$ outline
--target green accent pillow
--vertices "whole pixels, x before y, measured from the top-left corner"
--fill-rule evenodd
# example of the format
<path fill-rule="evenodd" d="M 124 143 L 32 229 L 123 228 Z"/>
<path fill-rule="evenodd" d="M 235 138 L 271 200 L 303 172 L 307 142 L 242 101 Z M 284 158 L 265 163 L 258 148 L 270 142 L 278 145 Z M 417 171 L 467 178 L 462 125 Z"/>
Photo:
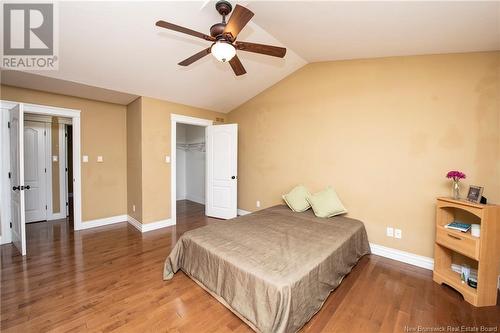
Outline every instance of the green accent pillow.
<path fill-rule="evenodd" d="M 316 216 L 322 218 L 326 218 L 331 217 L 342 214 L 347 213 L 346 209 L 341 202 L 333 188 L 329 186 L 324 190 L 320 192 L 308 196 L 307 199 L 311 206 Z"/>
<path fill-rule="evenodd" d="M 283 195 L 282 197 L 291 210 L 295 212 L 303 212 L 307 210 L 311 207 L 307 199 L 310 194 L 306 187 L 301 185 L 297 186 L 288 193 Z"/>

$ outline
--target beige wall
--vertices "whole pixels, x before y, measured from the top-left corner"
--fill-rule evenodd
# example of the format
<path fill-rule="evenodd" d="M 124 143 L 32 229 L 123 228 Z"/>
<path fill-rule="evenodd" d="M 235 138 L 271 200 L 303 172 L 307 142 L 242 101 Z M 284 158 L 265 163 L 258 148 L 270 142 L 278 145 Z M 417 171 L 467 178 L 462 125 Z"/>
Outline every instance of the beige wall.
<path fill-rule="evenodd" d="M 139 200 L 138 188 L 129 185 L 129 196 L 128 211 L 131 216 L 132 205 L 134 200 L 142 202 L 142 219 L 137 220 L 143 223 L 148 223 L 163 220 L 170 218 L 170 196 L 171 192 L 170 183 L 170 164 L 165 163 L 165 156 L 170 156 L 171 114 L 176 114 L 214 120 L 218 118 L 224 118 L 224 114 L 179 104 L 146 97 L 140 97 L 141 121 L 141 158 L 142 162 L 141 169 L 142 176 L 141 181 L 142 188 Z M 138 105 L 128 106 L 128 113 L 137 112 Z"/>
<path fill-rule="evenodd" d="M 83 221 L 126 214 L 127 210 L 127 176 L 126 169 L 127 165 L 126 156 L 126 106 L 67 96 L 1 85 L 1 99 L 75 109 L 81 110 L 81 140 L 82 155 L 89 155 L 89 163 L 82 163 L 82 217 Z M 96 163 L 97 155 L 103 155 L 104 163 Z"/>
<path fill-rule="evenodd" d="M 142 221 L 142 146 L 142 119 L 141 109 L 142 102 L 140 97 L 127 106 L 127 195 L 127 207 L 128 215 L 132 217 L 138 221 Z M 135 213 L 133 207 L 135 204 Z"/>
<path fill-rule="evenodd" d="M 230 113 L 227 121 L 239 123 L 239 175 L 238 208 L 253 211 L 257 199 L 265 207 L 281 203 L 281 194 L 302 183 L 315 192 L 330 184 L 335 188 L 349 212 L 349 216 L 364 220 L 371 242 L 427 256 L 433 256 L 435 197 L 450 195 L 450 183 L 443 176 L 451 169 L 463 170 L 469 178 L 464 182 L 485 186 L 484 194 L 490 201 L 500 203 L 500 86 L 499 82 L 500 52 L 446 55 L 420 56 L 315 63 L 306 66 Z M 385 226 L 401 227 L 404 239 L 398 240 L 385 237 Z"/>

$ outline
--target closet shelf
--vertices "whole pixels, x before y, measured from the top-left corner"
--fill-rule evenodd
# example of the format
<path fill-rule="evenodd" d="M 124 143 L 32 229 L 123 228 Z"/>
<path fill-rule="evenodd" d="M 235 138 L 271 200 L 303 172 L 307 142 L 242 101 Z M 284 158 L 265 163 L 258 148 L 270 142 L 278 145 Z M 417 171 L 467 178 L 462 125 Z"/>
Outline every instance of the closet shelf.
<path fill-rule="evenodd" d="M 205 152 L 205 143 L 203 142 L 199 142 L 201 143 L 188 143 L 190 144 L 182 143 L 177 143 L 176 145 L 177 149 L 180 149 L 186 151 L 192 151 Z"/>

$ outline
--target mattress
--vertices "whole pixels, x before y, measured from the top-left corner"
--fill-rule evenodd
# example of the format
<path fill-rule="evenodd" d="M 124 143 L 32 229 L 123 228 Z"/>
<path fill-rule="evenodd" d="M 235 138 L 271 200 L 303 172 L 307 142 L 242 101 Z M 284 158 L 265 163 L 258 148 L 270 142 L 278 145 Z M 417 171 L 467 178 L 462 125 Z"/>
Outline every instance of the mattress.
<path fill-rule="evenodd" d="M 179 269 L 183 271 L 218 300 L 236 314 L 257 332 L 296 332 L 319 310 L 331 291 L 335 289 L 363 255 L 371 253 L 364 224 L 357 220 L 345 217 L 336 217 L 325 219 L 315 217 L 311 210 L 301 213 L 292 212 L 287 206 L 279 205 L 233 219 L 219 222 L 186 232 L 180 238 L 165 261 L 164 270 L 164 280 L 170 280 Z"/>

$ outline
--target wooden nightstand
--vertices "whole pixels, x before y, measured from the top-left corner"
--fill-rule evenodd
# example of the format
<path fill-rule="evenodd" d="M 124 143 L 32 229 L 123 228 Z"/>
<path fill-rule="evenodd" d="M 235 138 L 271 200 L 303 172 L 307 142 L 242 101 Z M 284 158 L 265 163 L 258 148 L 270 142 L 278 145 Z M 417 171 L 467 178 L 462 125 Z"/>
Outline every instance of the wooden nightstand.
<path fill-rule="evenodd" d="M 497 281 L 500 270 L 500 206 L 490 204 L 484 205 L 461 200 L 456 200 L 449 198 L 437 198 L 435 257 L 433 277 L 434 281 L 440 284 L 444 283 L 455 289 L 462 294 L 465 300 L 475 306 L 489 306 L 496 305 L 497 299 Z M 477 265 L 478 274 L 477 289 L 471 287 L 461 281 L 460 275 L 451 270 L 452 259 L 454 251 L 474 260 Z M 444 225 L 454 221 L 458 213 L 460 220 L 465 223 L 477 223 L 481 225 L 480 238 L 471 236 L 470 230 L 466 233 L 445 228 Z"/>

